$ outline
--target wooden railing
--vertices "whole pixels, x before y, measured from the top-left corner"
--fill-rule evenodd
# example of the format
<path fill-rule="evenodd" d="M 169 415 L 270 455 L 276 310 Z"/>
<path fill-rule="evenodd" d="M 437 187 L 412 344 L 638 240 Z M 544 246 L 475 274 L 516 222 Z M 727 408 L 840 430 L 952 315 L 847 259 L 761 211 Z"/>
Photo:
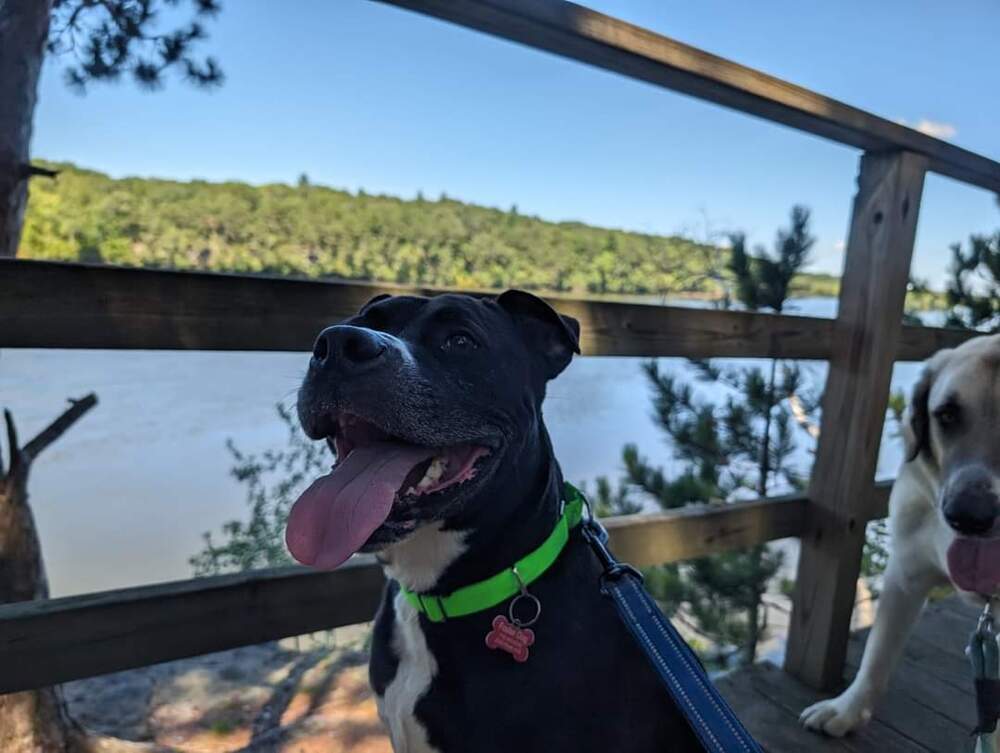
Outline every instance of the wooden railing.
<path fill-rule="evenodd" d="M 87 595 L 0 606 L 0 693 L 39 687 L 91 675 L 110 672 L 367 621 L 373 617 L 383 584 L 382 569 L 369 557 L 356 557 L 330 574 L 294 567 L 174 582 Z M 801 536 L 807 529 L 808 503 L 802 496 L 720 505 L 690 507 L 674 512 L 605 519 L 614 552 L 637 566 L 647 566 L 729 551 L 778 539 Z M 884 516 L 890 487 L 882 483 L 871 488 L 874 516 Z"/>
<path fill-rule="evenodd" d="M 910 152 L 928 157 L 927 169 L 994 192 L 1000 192 L 1000 171 L 995 161 L 791 83 L 576 4 L 559 0 L 379 0 L 565 57 L 704 100 L 870 152 Z"/>
<path fill-rule="evenodd" d="M 993 191 L 1000 191 L 1000 164 L 937 139 L 675 41 L 562 0 L 384 0 L 401 6 L 697 97 L 863 149 L 836 320 L 554 298 L 553 303 L 581 321 L 584 354 L 599 355 L 821 359 L 830 362 L 816 462 L 807 496 L 686 509 L 677 512 L 610 519 L 612 544 L 623 558 L 647 565 L 721 552 L 794 535 L 803 541 L 785 668 L 817 688 L 840 682 L 866 521 L 886 514 L 887 487 L 872 486 L 893 361 L 922 359 L 969 336 L 965 332 L 902 326 L 903 303 L 925 173 L 930 170 Z M 329 574 L 293 568 L 182 582 L 0 607 L 0 693 L 363 621 L 372 616 L 383 576 L 372 562 L 360 560 Z M 402 290 L 386 286 L 9 261 L 0 262 L 0 347 L 306 350 L 321 327 L 352 313 L 375 293 Z"/>
<path fill-rule="evenodd" d="M 0 259 L 0 347 L 49 348 L 285 351 L 309 351 L 319 330 L 354 313 L 373 296 L 380 293 L 435 295 L 442 290 L 370 283 L 330 282 L 267 277 L 152 270 Z M 581 345 L 584 356 L 709 357 L 748 357 L 828 360 L 835 330 L 834 319 L 638 304 L 604 302 L 550 295 L 550 303 L 581 321 Z M 970 336 L 962 330 L 904 326 L 899 345 L 898 360 L 922 360 L 939 349 L 959 344 Z"/>

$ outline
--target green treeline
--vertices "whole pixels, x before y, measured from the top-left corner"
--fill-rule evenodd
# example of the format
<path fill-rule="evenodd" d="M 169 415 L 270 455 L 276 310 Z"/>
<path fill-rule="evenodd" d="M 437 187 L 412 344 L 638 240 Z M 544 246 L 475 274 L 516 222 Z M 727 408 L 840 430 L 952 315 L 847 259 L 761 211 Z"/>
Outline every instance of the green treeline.
<path fill-rule="evenodd" d="M 19 256 L 28 258 L 167 268 L 374 280 L 406 284 L 487 289 L 517 286 L 540 290 L 612 295 L 683 294 L 718 296 L 719 249 L 682 238 L 605 229 L 574 222 L 554 222 L 445 198 L 411 200 L 349 192 L 313 185 L 303 175 L 298 185 L 190 182 L 140 178 L 117 179 L 69 164 L 41 163 L 61 172 L 56 180 L 34 179 Z M 822 275 L 803 275 L 798 294 L 835 295 L 837 279 Z"/>

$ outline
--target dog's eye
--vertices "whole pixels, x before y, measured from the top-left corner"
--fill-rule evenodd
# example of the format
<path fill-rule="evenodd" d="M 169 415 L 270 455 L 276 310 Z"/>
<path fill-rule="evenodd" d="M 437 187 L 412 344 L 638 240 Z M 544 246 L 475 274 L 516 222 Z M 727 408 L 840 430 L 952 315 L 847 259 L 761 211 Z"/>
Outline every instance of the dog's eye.
<path fill-rule="evenodd" d="M 961 411 L 958 405 L 953 403 L 947 403 L 934 411 L 934 416 L 940 426 L 944 429 L 954 428 L 961 421 Z"/>
<path fill-rule="evenodd" d="M 467 332 L 458 332 L 450 335 L 443 343 L 442 348 L 447 351 L 468 351 L 479 347 L 476 342 Z"/>

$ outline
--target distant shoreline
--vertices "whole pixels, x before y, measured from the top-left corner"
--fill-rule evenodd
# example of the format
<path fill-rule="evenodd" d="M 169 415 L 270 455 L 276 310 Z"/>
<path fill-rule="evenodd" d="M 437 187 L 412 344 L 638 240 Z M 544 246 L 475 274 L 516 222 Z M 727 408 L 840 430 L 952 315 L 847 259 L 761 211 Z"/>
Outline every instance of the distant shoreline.
<path fill-rule="evenodd" d="M 729 282 L 727 249 L 716 241 L 704 242 L 680 235 L 662 235 L 593 226 L 578 222 L 554 222 L 520 213 L 515 205 L 506 210 L 467 203 L 448 197 L 410 199 L 345 191 L 310 183 L 304 175 L 297 185 L 117 178 L 68 163 L 42 162 L 38 164 L 59 172 L 58 181 L 32 181 L 18 257 L 26 259 L 101 264 L 132 267 L 368 282 L 487 292 L 519 287 L 545 294 L 602 300 L 657 301 L 668 299 L 706 302 L 721 299 Z M 791 289 L 793 298 L 837 298 L 840 282 L 836 275 L 805 272 L 796 277 Z M 908 295 L 908 308 L 916 312 L 945 307 L 944 293 L 921 291 Z"/>

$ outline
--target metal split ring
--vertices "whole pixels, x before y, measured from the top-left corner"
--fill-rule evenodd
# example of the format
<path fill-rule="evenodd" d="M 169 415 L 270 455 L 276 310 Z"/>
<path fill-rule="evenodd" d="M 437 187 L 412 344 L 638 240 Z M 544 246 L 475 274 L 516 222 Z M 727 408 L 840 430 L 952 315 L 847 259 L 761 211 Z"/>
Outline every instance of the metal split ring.
<path fill-rule="evenodd" d="M 542 609 L 540 600 L 528 591 L 526 586 L 522 578 L 515 565 L 511 570 L 518 583 L 521 592 L 511 600 L 508 610 L 508 615 L 510 622 L 521 628 L 529 627 L 535 623 L 539 619 Z M 529 619 L 523 620 L 515 616 L 515 607 L 521 600 L 525 600 L 531 603 L 534 608 L 534 615 Z"/>
<path fill-rule="evenodd" d="M 531 626 L 539 619 L 542 609 L 540 601 L 533 595 L 526 591 L 514 597 L 510 603 L 508 611 L 508 615 L 511 622 L 517 626 L 523 628 Z M 515 607 L 521 600 L 526 600 L 532 604 L 535 610 L 533 616 L 529 619 L 521 619 L 515 616 Z"/>

